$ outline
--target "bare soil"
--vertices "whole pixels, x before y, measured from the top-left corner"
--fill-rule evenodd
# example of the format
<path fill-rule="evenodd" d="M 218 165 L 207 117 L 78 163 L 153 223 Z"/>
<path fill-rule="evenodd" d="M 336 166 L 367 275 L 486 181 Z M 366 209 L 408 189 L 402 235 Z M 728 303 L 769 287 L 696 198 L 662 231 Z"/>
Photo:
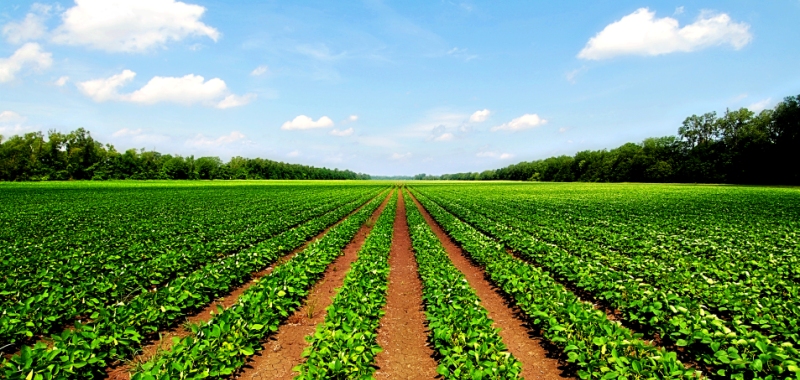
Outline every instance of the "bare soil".
<path fill-rule="evenodd" d="M 504 294 L 488 280 L 483 270 L 472 262 L 459 246 L 453 242 L 440 226 L 433 219 L 424 207 L 414 197 L 414 202 L 420 210 L 424 218 L 442 243 L 449 257 L 453 263 L 465 276 L 469 284 L 476 292 L 489 317 L 494 321 L 494 327 L 500 329 L 499 333 L 511 354 L 519 360 L 523 367 L 522 377 L 528 379 L 556 379 L 573 378 L 566 375 L 563 369 L 566 365 L 552 356 L 556 356 L 544 348 L 545 343 L 537 336 L 537 332 L 530 329 L 522 313 L 507 301 Z"/>
<path fill-rule="evenodd" d="M 322 278 L 312 289 L 302 307 L 292 314 L 262 346 L 263 350 L 251 357 L 246 366 L 234 377 L 244 379 L 292 379 L 296 374 L 291 369 L 303 362 L 302 352 L 308 345 L 304 337 L 314 332 L 317 324 L 324 322 L 327 307 L 332 303 L 352 263 L 357 259 L 359 251 L 378 217 L 388 203 L 389 195 L 370 218 L 366 224 L 362 226 L 351 241 L 343 250 L 343 255 L 339 256 L 327 269 Z"/>
<path fill-rule="evenodd" d="M 173 344 L 173 338 L 183 338 L 192 334 L 189 324 L 199 324 L 207 322 L 218 312 L 218 307 L 227 308 L 233 306 L 241 295 L 263 277 L 268 275 L 278 266 L 284 263 L 311 244 L 322 237 L 332 228 L 338 225 L 366 205 L 368 201 L 353 211 L 306 242 L 300 247 L 283 256 L 270 266 L 260 271 L 251 274 L 249 281 L 232 289 L 229 293 L 217 299 L 202 309 L 187 316 L 183 324 L 159 333 L 159 338 L 142 347 L 142 352 L 127 362 L 112 366 L 106 370 L 109 380 L 127 380 L 131 378 L 131 372 L 138 364 L 142 364 L 148 361 L 161 351 L 170 350 Z"/>
<path fill-rule="evenodd" d="M 427 341 L 427 332 L 422 297 L 422 286 L 412 248 L 405 211 L 405 204 L 402 195 L 399 200 L 394 226 L 391 251 L 389 256 L 390 272 L 388 280 L 387 305 L 377 333 L 377 342 L 384 350 L 375 357 L 378 369 L 375 373 L 376 379 L 434 379 L 437 375 L 436 369 L 437 363 L 433 357 L 434 353 Z"/>

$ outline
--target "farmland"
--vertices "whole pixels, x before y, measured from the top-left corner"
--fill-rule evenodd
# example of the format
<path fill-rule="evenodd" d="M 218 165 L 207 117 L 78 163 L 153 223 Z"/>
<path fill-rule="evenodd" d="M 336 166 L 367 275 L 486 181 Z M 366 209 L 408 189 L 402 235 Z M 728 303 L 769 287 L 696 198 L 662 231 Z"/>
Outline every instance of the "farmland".
<path fill-rule="evenodd" d="M 349 181 L 283 181 L 187 182 L 0 184 L 0 346 L 3 354 L 0 378 L 44 379 L 323 378 L 623 378 L 708 378 L 769 379 L 800 378 L 800 268 L 800 192 L 797 188 L 629 184 L 482 183 Z"/>

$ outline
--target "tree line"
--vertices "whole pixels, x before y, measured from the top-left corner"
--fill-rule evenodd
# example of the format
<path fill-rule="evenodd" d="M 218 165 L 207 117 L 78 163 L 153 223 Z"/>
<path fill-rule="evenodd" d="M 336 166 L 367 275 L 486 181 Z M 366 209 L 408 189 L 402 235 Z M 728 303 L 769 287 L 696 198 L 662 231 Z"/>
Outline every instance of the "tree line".
<path fill-rule="evenodd" d="M 13 136 L 5 140 L 0 135 L 0 181 L 86 180 L 133 179 L 339 179 L 351 180 L 370 179 L 369 175 L 343 170 L 323 168 L 279 162 L 267 159 L 235 157 L 226 162 L 217 157 L 201 157 L 172 155 L 151 151 L 131 149 L 119 153 L 111 144 L 103 144 L 95 140 L 87 130 L 80 128 L 66 134 L 50 130 L 46 138 L 42 132 L 33 132 L 22 135 Z"/>
<path fill-rule="evenodd" d="M 435 176 L 420 174 L 413 178 L 421 180 L 503 180 L 613 182 L 729 183 L 742 184 L 771 184 L 800 185 L 800 95 L 787 97 L 773 108 L 756 113 L 746 108 L 727 110 L 720 117 L 714 112 L 686 117 L 678 131 L 678 135 L 646 139 L 641 143 L 628 143 L 614 149 L 581 151 L 572 156 L 565 155 L 539 160 L 514 164 L 500 169 Z"/>

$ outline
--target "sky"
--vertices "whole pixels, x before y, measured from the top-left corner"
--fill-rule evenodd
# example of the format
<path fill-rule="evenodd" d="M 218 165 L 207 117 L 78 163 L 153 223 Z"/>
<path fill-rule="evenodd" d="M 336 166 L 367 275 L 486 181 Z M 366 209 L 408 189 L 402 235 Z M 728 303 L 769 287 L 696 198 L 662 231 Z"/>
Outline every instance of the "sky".
<path fill-rule="evenodd" d="M 650 137 L 674 135 L 686 116 L 742 107 L 758 110 L 772 107 L 784 97 L 800 94 L 800 0 L 750 1 L 595 1 L 573 2 L 519 1 L 359 1 L 81 0 L 53 2 L 2 0 L 0 12 L 0 135 L 7 136 L 35 131 L 87 129 L 98 141 L 113 144 L 118 151 L 136 148 L 186 156 L 254 157 L 382 175 L 438 174 L 493 169 L 515 163 L 591 149 L 608 149 Z"/>

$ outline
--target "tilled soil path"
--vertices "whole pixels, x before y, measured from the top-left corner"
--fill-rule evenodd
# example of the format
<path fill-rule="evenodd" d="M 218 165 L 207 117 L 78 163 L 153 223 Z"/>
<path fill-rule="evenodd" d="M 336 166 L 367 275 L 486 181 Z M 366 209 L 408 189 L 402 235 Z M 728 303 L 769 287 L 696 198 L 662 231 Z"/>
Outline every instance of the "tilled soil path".
<path fill-rule="evenodd" d="M 321 238 L 332 228 L 338 225 L 348 217 L 354 214 L 370 201 L 367 201 L 349 214 L 318 234 L 298 248 L 285 255 L 268 267 L 251 275 L 249 281 L 233 289 L 226 295 L 215 300 L 200 311 L 187 316 L 185 324 L 162 332 L 159 339 L 143 347 L 142 352 L 127 363 L 107 369 L 108 380 L 127 380 L 131 378 L 131 372 L 136 365 L 145 363 L 161 350 L 169 350 L 173 344 L 173 338 L 183 338 L 192 334 L 191 330 L 186 328 L 186 324 L 195 324 L 207 322 L 218 312 L 218 307 L 227 308 L 233 306 L 241 295 L 263 277 L 268 275 L 279 265 L 287 261 L 315 241 Z M 383 204 L 378 210 L 382 210 L 389 198 L 387 197 Z"/>
<path fill-rule="evenodd" d="M 434 379 L 437 375 L 436 369 L 437 364 L 433 357 L 434 351 L 428 346 L 424 311 L 422 301 L 422 285 L 418 275 L 416 262 L 413 253 L 405 211 L 405 204 L 402 196 L 400 196 L 394 226 L 392 244 L 389 258 L 390 268 L 387 302 L 385 309 L 386 313 L 381 320 L 377 340 L 383 351 L 376 356 L 376 364 L 379 368 L 374 375 L 379 379 Z"/>
<path fill-rule="evenodd" d="M 465 276 L 470 286 L 475 290 L 481 301 L 482 306 L 487 310 L 489 316 L 494 322 L 494 327 L 501 329 L 499 333 L 511 354 L 519 360 L 523 367 L 522 377 L 526 379 L 559 379 L 570 378 L 562 375 L 561 364 L 557 359 L 549 358 L 540 338 L 533 337 L 519 311 L 506 302 L 501 290 L 492 285 L 481 268 L 473 264 L 459 246 L 451 240 L 446 233 L 422 206 L 417 199 L 413 198 L 415 203 L 420 210 L 424 218 L 442 243 L 449 257 L 453 263 Z"/>
<path fill-rule="evenodd" d="M 343 285 L 344 279 L 351 265 L 358 257 L 358 253 L 380 214 L 386 206 L 391 196 L 391 192 L 366 224 L 362 226 L 351 241 L 343 250 L 344 254 L 338 257 L 327 269 L 322 278 L 312 289 L 303 306 L 289 317 L 269 339 L 263 345 L 263 350 L 251 357 L 249 363 L 234 377 L 244 379 L 292 379 L 296 374 L 291 369 L 303 362 L 302 353 L 307 346 L 305 337 L 315 331 L 316 325 L 323 322 L 326 315 L 326 309 L 332 302 L 339 289 Z"/>

